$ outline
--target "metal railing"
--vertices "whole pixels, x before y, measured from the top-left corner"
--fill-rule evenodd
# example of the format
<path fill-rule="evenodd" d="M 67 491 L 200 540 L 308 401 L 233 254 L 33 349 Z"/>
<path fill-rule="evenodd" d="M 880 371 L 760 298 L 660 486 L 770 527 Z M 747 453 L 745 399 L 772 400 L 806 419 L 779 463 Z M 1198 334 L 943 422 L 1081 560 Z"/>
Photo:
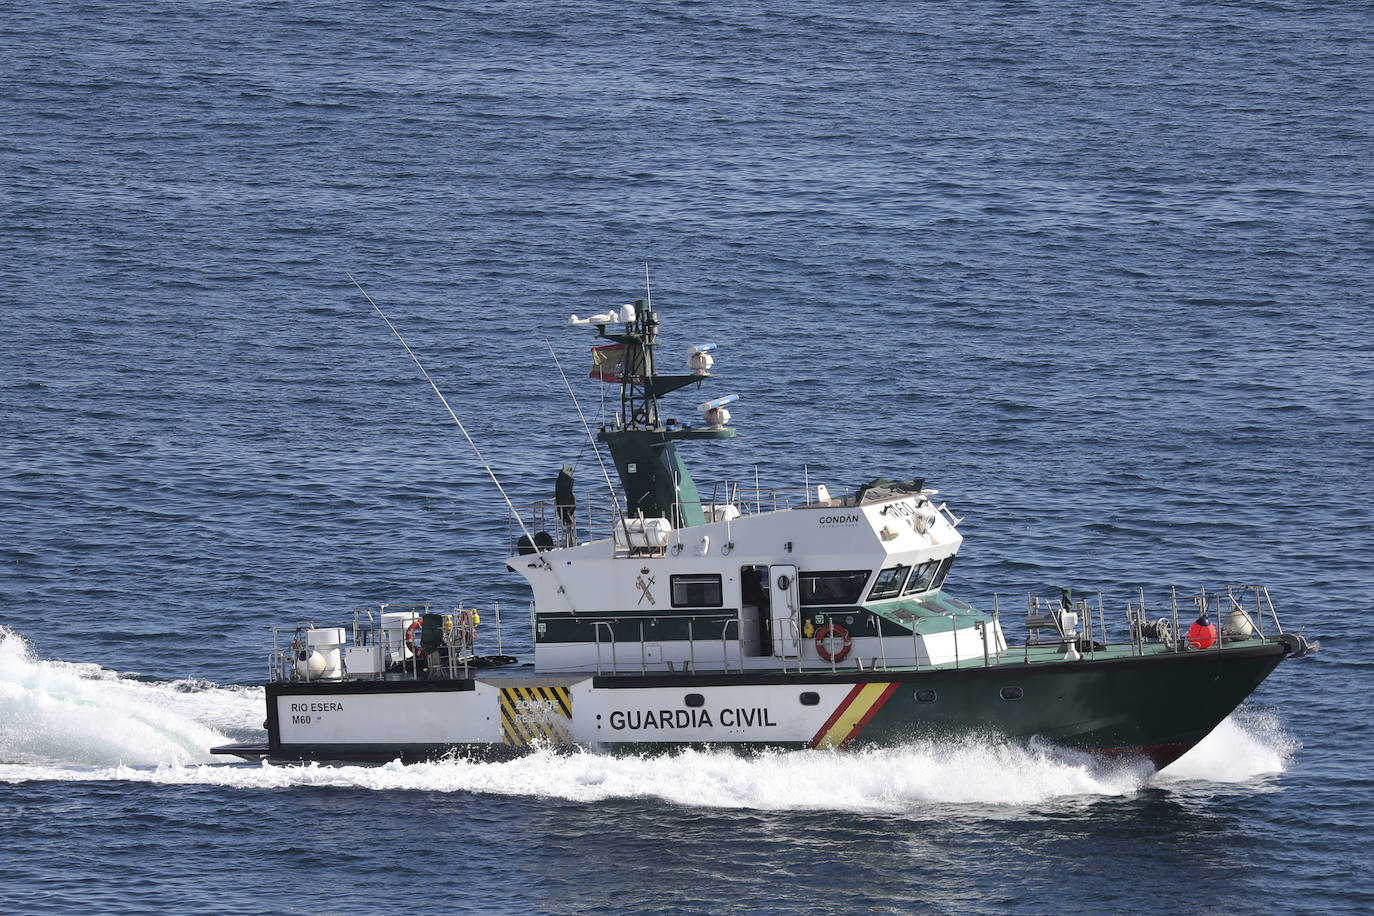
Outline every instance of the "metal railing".
<path fill-rule="evenodd" d="M 720 625 L 721 670 L 728 673 L 731 669 L 730 631 L 733 626 L 735 632 L 735 670 L 744 671 L 743 645 L 739 637 L 739 618 L 708 617 L 706 622 Z M 609 652 L 611 675 L 619 675 L 618 645 L 612 620 L 595 620 L 591 622 L 593 630 L 593 639 L 596 649 L 596 675 L 604 675 L 605 669 L 602 648 L 603 643 L 602 634 L 604 628 Z M 670 671 L 674 670 L 675 660 L 670 658 L 661 658 L 652 662 L 648 656 L 648 648 L 651 642 L 657 644 L 662 652 L 665 640 L 646 640 L 643 621 L 639 622 L 640 674 L 648 673 L 651 668 L 661 665 Z M 696 654 L 698 640 L 694 630 L 699 620 L 697 615 L 687 616 L 687 657 L 682 670 L 694 672 L 698 670 Z M 700 642 L 715 641 L 715 636 L 703 638 Z M 684 642 L 681 640 L 667 640 L 666 645 Z"/>
<path fill-rule="evenodd" d="M 442 635 L 438 644 L 417 654 L 407 639 L 412 627 L 423 624 L 424 616 L 430 612 L 430 605 L 410 605 L 382 604 L 375 613 L 370 607 L 353 610 L 352 627 L 324 628 L 348 631 L 340 643 L 313 645 L 308 634 L 320 630 L 311 620 L 298 621 L 292 626 L 271 627 L 272 641 L 268 656 L 269 682 L 335 681 L 384 678 L 396 675 L 410 678 L 447 679 L 469 678 L 476 655 L 476 631 L 479 614 L 476 608 L 461 605 L 439 615 Z M 374 649 L 368 670 L 349 671 L 348 666 L 349 650 Z M 387 628 L 384 615 L 380 624 L 376 616 L 389 613 L 410 614 L 398 627 Z M 311 674 L 308 659 L 317 651 L 325 660 L 325 672 Z M 499 606 L 493 604 L 493 616 L 497 631 L 498 655 L 502 642 Z M 393 642 L 392 629 L 399 631 L 400 639 Z"/>
<path fill-rule="evenodd" d="M 1131 634 L 1131 643 L 1138 654 L 1142 653 L 1145 641 L 1151 634 L 1167 644 L 1174 651 L 1185 651 L 1187 641 L 1181 620 L 1186 620 L 1189 603 L 1198 617 L 1205 617 L 1217 627 L 1217 637 L 1214 644 L 1218 650 L 1226 643 L 1255 638 L 1268 638 L 1264 628 L 1266 615 L 1273 632 L 1281 636 L 1284 632 L 1275 608 L 1266 587 L 1257 585 L 1243 586 L 1228 585 L 1223 592 L 1208 593 L 1204 587 L 1194 594 L 1180 595 L 1176 588 L 1170 590 L 1169 616 L 1152 619 L 1146 608 L 1143 588 L 1139 594 L 1138 603 L 1127 602 L 1127 619 Z M 1246 603 L 1253 600 L 1253 613 Z"/>
<path fill-rule="evenodd" d="M 1166 607 L 1150 615 L 1143 591 L 1126 605 L 1127 641 L 1109 642 L 1103 596 L 1097 592 L 1095 609 L 1087 599 L 1064 601 L 1027 595 L 1027 627 L 1023 646 L 1011 650 L 1002 639 L 999 595 L 994 595 L 992 616 L 963 613 L 915 614 L 910 620 L 876 616 L 876 657 L 856 655 L 850 664 L 880 670 L 916 670 L 926 665 L 961 667 L 1092 659 L 1107 651 L 1139 656 L 1161 652 L 1222 652 L 1231 644 L 1285 636 L 1270 594 L 1263 586 L 1228 586 L 1223 591 L 1183 594 L 1171 589 Z M 476 609 L 460 606 L 443 615 L 442 640 L 421 658 L 412 648 L 429 605 L 400 606 L 354 609 L 352 632 L 335 643 L 313 645 L 309 634 L 318 630 L 312 620 L 300 620 L 291 626 L 273 627 L 268 662 L 270 682 L 329 681 L 393 677 L 454 679 L 471 677 L 476 651 Z M 698 671 L 700 651 L 720 639 L 720 671 L 745 670 L 745 648 L 739 616 L 685 614 L 686 641 L 648 638 L 641 620 L 637 636 L 629 636 L 628 654 L 639 643 L 639 674 L 681 664 L 683 671 Z M 749 667 L 796 672 L 825 665 L 818 653 L 809 658 L 798 615 L 771 618 L 771 656 L 759 656 Z M 619 674 L 623 662 L 633 671 L 632 655 L 623 659 L 612 620 L 591 620 L 597 674 Z M 883 627 L 891 621 L 910 627 L 911 655 L 889 656 Z M 1214 640 L 1189 639 L 1188 615 L 1205 616 L 1217 627 Z M 348 671 L 349 650 L 371 650 L 368 670 Z M 961 635 L 981 642 L 981 660 L 961 646 Z M 932 636 L 942 641 L 946 631 L 952 640 L 936 661 Z M 920 623 L 948 618 L 949 630 L 927 626 L 922 634 Z M 501 643 L 499 607 L 493 607 L 499 650 Z M 309 657 L 316 651 L 325 656 L 324 669 Z M 829 670 L 840 669 L 832 645 Z M 1039 633 L 1052 629 L 1053 639 L 1042 642 Z M 411 617 L 387 620 L 387 614 L 400 612 Z M 1301 636 L 1286 637 L 1307 651 Z M 531 607 L 532 631 L 539 625 Z M 714 666 L 713 649 L 705 654 Z"/>
<path fill-rule="evenodd" d="M 600 628 L 604 625 L 610 638 L 612 673 L 618 675 L 618 669 L 615 634 L 610 621 L 593 621 L 593 631 L 595 639 L 597 656 L 596 671 L 598 675 L 604 674 L 601 657 L 601 649 Z"/>
<path fill-rule="evenodd" d="M 519 522 L 513 514 L 508 516 L 508 545 L 511 556 L 518 553 L 525 530 L 533 531 L 532 537 L 544 541 L 535 545 L 540 549 L 550 549 L 613 538 L 617 528 L 636 516 L 627 512 L 621 500 L 588 495 L 564 512 L 551 500 L 539 500 L 518 508 Z M 849 488 L 834 491 L 829 499 L 820 500 L 815 489 L 808 486 L 780 488 L 746 487 L 730 481 L 710 484 L 710 495 L 697 500 L 677 503 L 679 517 L 683 507 L 697 507 L 707 523 L 729 521 L 733 517 L 759 515 L 788 509 L 826 506 L 852 495 Z"/>
<path fill-rule="evenodd" d="M 789 656 L 787 651 L 788 635 L 796 651 L 793 657 L 796 664 L 795 671 L 799 673 L 802 669 L 802 639 L 799 625 L 795 615 L 782 618 L 774 617 L 770 622 L 775 631 L 781 624 L 790 630 L 790 634 L 786 632 L 777 632 L 773 633 L 774 657 L 779 660 L 782 671 L 787 672 Z"/>

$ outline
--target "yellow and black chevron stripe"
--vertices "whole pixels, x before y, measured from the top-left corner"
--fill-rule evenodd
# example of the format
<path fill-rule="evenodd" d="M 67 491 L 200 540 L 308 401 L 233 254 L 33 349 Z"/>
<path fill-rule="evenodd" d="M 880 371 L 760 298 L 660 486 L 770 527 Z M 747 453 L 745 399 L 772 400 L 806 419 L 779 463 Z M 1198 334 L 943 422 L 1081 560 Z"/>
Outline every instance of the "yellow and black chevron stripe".
<path fill-rule="evenodd" d="M 541 741 L 557 744 L 571 743 L 571 701 L 568 687 L 510 687 L 500 689 L 500 707 L 504 745 L 511 747 L 526 747 Z"/>

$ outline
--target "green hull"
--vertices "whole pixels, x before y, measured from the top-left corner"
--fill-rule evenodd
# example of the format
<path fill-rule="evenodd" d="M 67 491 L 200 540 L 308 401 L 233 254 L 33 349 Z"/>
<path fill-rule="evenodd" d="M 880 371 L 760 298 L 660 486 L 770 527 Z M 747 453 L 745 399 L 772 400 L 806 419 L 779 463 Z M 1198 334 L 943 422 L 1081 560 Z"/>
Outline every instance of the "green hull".
<path fill-rule="evenodd" d="M 970 669 L 895 681 L 900 685 L 857 735 L 853 744 L 888 744 L 921 737 L 958 735 L 975 730 L 1017 738 L 1039 737 L 1062 746 L 1094 752 L 1144 754 L 1161 769 L 1203 739 L 1259 685 L 1287 654 L 1283 646 L 1272 644 L 1217 653 L 1194 652 L 1119 659 Z M 935 691 L 935 699 L 918 699 L 917 690 Z"/>

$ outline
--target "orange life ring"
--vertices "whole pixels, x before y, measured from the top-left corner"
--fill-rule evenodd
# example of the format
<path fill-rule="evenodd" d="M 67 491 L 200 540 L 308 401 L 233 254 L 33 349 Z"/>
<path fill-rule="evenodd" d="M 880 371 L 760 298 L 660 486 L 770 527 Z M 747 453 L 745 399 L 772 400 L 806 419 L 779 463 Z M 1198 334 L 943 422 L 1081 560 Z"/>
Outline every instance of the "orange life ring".
<path fill-rule="evenodd" d="M 425 653 L 422 642 L 422 624 L 421 620 L 417 619 L 410 623 L 406 630 L 404 639 L 406 644 L 417 657 L 424 657 Z"/>
<path fill-rule="evenodd" d="M 826 624 L 816 632 L 815 637 L 817 652 L 823 660 L 837 662 L 843 660 L 851 650 L 851 639 L 847 631 L 841 626 L 837 624 Z M 837 636 L 842 640 L 842 645 L 838 651 L 832 654 L 829 648 L 828 643 L 832 635 Z"/>

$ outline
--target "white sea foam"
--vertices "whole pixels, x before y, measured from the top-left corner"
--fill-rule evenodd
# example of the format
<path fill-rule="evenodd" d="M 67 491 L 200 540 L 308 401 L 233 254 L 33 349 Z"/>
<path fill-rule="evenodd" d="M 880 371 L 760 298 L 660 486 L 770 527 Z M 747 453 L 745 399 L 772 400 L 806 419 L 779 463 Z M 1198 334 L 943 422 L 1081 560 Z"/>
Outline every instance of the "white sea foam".
<path fill-rule="evenodd" d="M 459 759 L 409 765 L 394 763 L 379 766 L 224 763 L 208 755 L 209 746 L 227 741 L 221 729 L 244 735 L 262 722 L 261 689 L 130 681 L 97 666 L 35 660 L 21 638 L 0 629 L 0 781 L 108 781 L 208 785 L 251 791 L 313 785 L 393 791 L 419 790 L 539 797 L 589 803 L 611 799 L 650 798 L 677 805 L 760 810 L 834 810 L 913 814 L 937 804 L 992 806 L 1011 811 L 1058 800 L 1129 796 L 1147 786 L 1245 785 L 1286 769 L 1295 746 L 1272 715 L 1236 714 L 1167 770 L 1155 775 L 1145 763 L 1113 762 L 1049 746 L 984 739 L 920 742 L 880 750 L 783 752 L 741 755 L 725 750 L 684 750 L 651 757 L 543 750 L 510 761 L 482 762 Z"/>
<path fill-rule="evenodd" d="M 331 786 L 396 791 L 414 790 L 537 797 L 591 803 L 612 799 L 651 798 L 678 805 L 761 810 L 837 810 L 882 813 L 903 813 L 933 803 L 1021 806 L 1061 796 L 1127 795 L 1139 788 L 1147 773 L 1143 767 L 1106 769 L 1089 758 L 999 744 L 910 746 L 869 752 L 803 751 L 740 756 L 728 751 L 685 750 L 663 755 L 622 757 L 586 752 L 540 751 L 504 762 L 479 762 L 462 759 L 407 765 L 393 763 L 380 766 L 163 764 L 155 767 L 119 766 L 96 767 L 17 765 L 0 766 L 0 781 L 53 780 L 118 781 L 205 785 L 254 790 L 307 786 Z"/>
<path fill-rule="evenodd" d="M 1291 765 L 1294 753 L 1301 745 L 1285 732 L 1274 713 L 1242 709 L 1225 720 L 1200 743 L 1156 776 L 1154 781 L 1160 785 L 1189 781 L 1236 784 L 1251 782 L 1259 778 L 1282 773 Z"/>
<path fill-rule="evenodd" d="M 222 688 L 191 682 L 144 682 L 127 678 L 96 665 L 37 659 L 22 636 L 0 627 L 0 764 L 38 767 L 72 765 L 94 766 L 180 764 L 211 761 L 210 746 L 227 741 L 221 729 L 249 730 L 262 722 L 262 692 L 248 688 Z"/>

